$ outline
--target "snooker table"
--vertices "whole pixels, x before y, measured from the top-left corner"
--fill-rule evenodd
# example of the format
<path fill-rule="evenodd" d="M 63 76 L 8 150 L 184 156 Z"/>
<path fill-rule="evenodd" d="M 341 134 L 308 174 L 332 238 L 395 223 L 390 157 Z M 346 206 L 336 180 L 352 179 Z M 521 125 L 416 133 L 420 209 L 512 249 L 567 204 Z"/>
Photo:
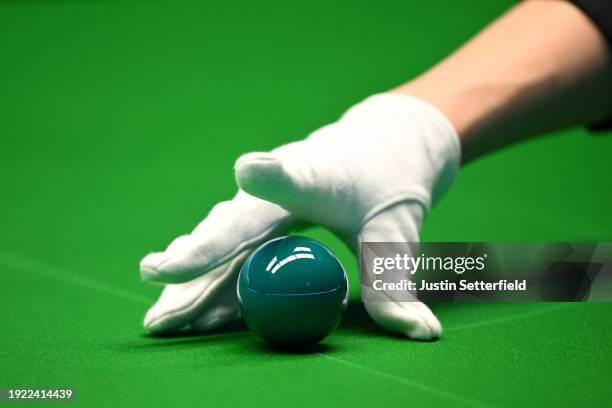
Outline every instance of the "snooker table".
<path fill-rule="evenodd" d="M 147 252 L 164 248 L 175 236 L 188 232 L 216 202 L 229 198 L 235 191 L 232 168 L 235 158 L 248 151 L 265 150 L 298 138 L 338 117 L 347 107 L 369 94 L 387 89 L 425 70 L 513 4 L 510 0 L 356 2 L 286 2 L 158 1 L 8 0 L 0 4 L 0 289 L 0 387 L 63 387 L 75 390 L 73 406 L 233 406 L 250 405 L 488 407 L 537 406 L 608 406 L 612 404 L 612 303 L 488 303 L 431 305 L 446 329 L 438 342 L 414 342 L 385 334 L 369 319 L 359 301 L 356 261 L 330 232 L 314 227 L 302 233 L 325 243 L 337 253 L 350 273 L 352 301 L 340 327 L 318 347 L 304 352 L 283 353 L 269 349 L 239 322 L 224 331 L 207 335 L 147 336 L 140 323 L 161 288 L 140 282 L 137 262 Z M 452 191 L 429 216 L 421 238 L 426 241 L 612 241 L 611 182 L 612 134 L 592 135 L 578 127 L 515 145 L 474 162 L 462 170 Z"/>

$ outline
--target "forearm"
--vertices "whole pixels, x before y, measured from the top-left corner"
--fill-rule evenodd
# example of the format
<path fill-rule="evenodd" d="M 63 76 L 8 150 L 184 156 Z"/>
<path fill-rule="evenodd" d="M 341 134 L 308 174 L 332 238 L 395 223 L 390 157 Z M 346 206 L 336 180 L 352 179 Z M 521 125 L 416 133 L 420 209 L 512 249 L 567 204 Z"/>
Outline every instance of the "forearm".
<path fill-rule="evenodd" d="M 612 112 L 612 65 L 608 49 L 604 39 L 592 22 L 570 3 L 553 0 L 531 0 L 519 4 L 442 62 L 414 80 L 393 90 L 419 97 L 440 109 L 454 125 L 461 139 L 464 163 L 487 152 L 524 138 L 564 127 L 600 121 Z"/>

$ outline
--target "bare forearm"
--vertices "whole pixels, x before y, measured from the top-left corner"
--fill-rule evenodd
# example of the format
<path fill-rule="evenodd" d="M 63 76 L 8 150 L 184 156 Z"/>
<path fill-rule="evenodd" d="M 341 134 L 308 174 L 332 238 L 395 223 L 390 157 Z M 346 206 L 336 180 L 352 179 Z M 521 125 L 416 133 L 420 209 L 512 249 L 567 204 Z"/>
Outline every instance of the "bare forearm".
<path fill-rule="evenodd" d="M 452 55 L 419 77 L 392 91 L 414 95 L 438 107 L 451 121 L 460 135 L 465 162 L 502 146 L 533 135 L 569 126 L 600 121 L 612 111 L 612 66 L 606 42 L 592 22 L 570 3 L 553 0 L 534 0 L 521 3 L 487 28 Z"/>

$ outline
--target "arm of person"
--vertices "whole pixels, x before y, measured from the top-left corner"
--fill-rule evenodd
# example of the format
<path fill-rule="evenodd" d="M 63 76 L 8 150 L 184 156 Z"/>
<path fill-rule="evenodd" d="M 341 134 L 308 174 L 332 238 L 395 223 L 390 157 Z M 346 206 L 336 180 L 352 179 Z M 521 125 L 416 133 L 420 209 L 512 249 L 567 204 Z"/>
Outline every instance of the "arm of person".
<path fill-rule="evenodd" d="M 485 29 L 462 47 L 422 75 L 392 91 L 415 96 L 430 103 L 442 111 L 454 126 L 461 140 L 463 163 L 467 162 L 490 151 L 520 140 L 554 130 L 582 124 L 593 124 L 606 120 L 612 111 L 612 65 L 606 39 L 591 19 L 580 9 L 570 2 L 555 0 L 529 0 L 519 4 Z"/>

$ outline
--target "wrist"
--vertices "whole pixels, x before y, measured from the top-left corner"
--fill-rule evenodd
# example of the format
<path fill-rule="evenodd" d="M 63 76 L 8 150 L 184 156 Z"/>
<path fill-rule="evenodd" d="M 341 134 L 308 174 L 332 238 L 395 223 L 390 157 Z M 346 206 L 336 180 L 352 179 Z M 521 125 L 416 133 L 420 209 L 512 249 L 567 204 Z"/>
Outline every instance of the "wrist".
<path fill-rule="evenodd" d="M 474 84 L 458 83 L 440 78 L 435 78 L 427 74 L 390 91 L 396 93 L 413 96 L 429 104 L 441 112 L 447 119 L 455 130 L 461 146 L 463 162 L 468 161 L 479 154 L 475 151 L 478 147 L 474 141 L 478 139 L 477 135 L 482 133 L 486 126 L 491 126 L 494 112 L 499 112 L 502 108 L 504 103 L 512 98 L 511 90 L 502 86 L 495 89 L 494 85 L 489 86 L 485 83 Z"/>

